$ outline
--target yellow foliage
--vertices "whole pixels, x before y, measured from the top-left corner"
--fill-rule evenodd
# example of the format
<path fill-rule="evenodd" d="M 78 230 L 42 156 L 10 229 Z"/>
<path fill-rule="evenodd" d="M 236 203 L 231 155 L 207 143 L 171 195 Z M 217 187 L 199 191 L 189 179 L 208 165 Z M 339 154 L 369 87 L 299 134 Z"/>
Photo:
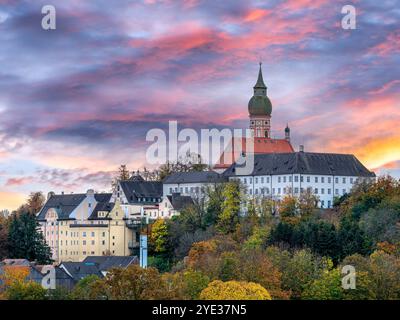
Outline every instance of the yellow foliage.
<path fill-rule="evenodd" d="M 267 290 L 259 284 L 253 282 L 237 281 L 230 281 L 224 282 L 219 280 L 215 280 L 210 283 L 206 288 L 201 291 L 200 298 L 202 300 L 271 300 L 271 296 Z"/>
<path fill-rule="evenodd" d="M 25 266 L 4 266 L 4 273 L 0 278 L 2 281 L 4 286 L 6 287 L 10 286 L 14 284 L 21 283 L 25 282 L 25 281 L 29 274 L 29 267 Z"/>
<path fill-rule="evenodd" d="M 217 248 L 217 244 L 215 240 L 210 240 L 208 241 L 201 241 L 193 244 L 189 252 L 188 257 L 188 266 L 191 267 L 195 266 L 202 263 L 204 259 L 207 259 L 208 255 L 211 254 L 215 253 Z"/>

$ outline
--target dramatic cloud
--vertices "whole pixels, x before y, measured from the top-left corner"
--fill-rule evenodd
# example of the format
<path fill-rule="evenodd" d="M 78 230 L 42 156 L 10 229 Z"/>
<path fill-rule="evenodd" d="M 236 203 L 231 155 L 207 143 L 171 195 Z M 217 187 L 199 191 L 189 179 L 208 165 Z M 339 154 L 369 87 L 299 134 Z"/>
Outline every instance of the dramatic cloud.
<path fill-rule="evenodd" d="M 119 164 L 126 163 L 132 171 L 146 165 L 145 151 L 149 143 L 145 141 L 146 133 L 153 128 L 167 129 L 169 120 L 177 120 L 180 128 L 247 128 L 247 106 L 256 78 L 259 59 L 263 60 L 264 76 L 273 105 L 272 123 L 273 136 L 281 137 L 287 121 L 291 127 L 293 146 L 303 144 L 308 151 L 355 153 L 368 167 L 379 173 L 400 176 L 400 94 L 400 12 L 394 1 L 353 1 L 357 11 L 357 30 L 341 29 L 341 7 L 349 3 L 323 0 L 258 1 L 166 0 L 120 1 L 111 3 L 107 0 L 79 1 L 54 1 L 57 12 L 57 30 L 47 32 L 41 28 L 41 9 L 48 1 L 0 0 L 0 193 L 0 208 L 14 209 L 31 191 L 84 192 L 89 188 L 107 191 L 112 177 Z"/>

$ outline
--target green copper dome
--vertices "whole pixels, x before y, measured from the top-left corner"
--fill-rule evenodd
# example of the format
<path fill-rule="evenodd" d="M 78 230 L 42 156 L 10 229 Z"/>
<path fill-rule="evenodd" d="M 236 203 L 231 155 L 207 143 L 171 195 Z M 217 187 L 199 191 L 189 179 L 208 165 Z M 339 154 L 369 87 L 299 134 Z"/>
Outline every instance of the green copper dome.
<path fill-rule="evenodd" d="M 260 62 L 260 67 L 257 82 L 254 88 L 254 95 L 250 100 L 248 104 L 248 110 L 250 115 L 258 116 L 262 116 L 267 115 L 271 116 L 272 108 L 271 100 L 267 97 L 266 92 L 267 88 L 264 82 L 262 74 L 261 64 Z"/>
<path fill-rule="evenodd" d="M 255 95 L 250 99 L 250 100 L 248 104 L 248 110 L 250 115 L 269 115 L 270 117 L 272 110 L 272 104 L 270 100 L 267 96 Z"/>

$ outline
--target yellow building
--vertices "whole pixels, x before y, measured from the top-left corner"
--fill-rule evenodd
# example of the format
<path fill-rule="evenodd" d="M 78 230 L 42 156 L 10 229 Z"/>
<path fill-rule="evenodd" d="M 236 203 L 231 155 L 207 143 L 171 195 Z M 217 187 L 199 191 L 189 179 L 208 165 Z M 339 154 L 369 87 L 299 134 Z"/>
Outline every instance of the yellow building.
<path fill-rule="evenodd" d="M 53 193 L 49 193 L 47 201 L 37 216 L 42 231 L 45 236 L 46 240 L 52 251 L 52 257 L 55 262 L 68 261 L 82 261 L 88 256 L 99 256 L 103 255 L 124 256 L 128 256 L 134 254 L 139 244 L 139 224 L 132 223 L 131 219 L 127 217 L 118 200 L 114 202 L 110 202 L 112 194 L 95 194 L 93 190 L 88 190 L 86 194 L 66 194 L 56 195 Z"/>

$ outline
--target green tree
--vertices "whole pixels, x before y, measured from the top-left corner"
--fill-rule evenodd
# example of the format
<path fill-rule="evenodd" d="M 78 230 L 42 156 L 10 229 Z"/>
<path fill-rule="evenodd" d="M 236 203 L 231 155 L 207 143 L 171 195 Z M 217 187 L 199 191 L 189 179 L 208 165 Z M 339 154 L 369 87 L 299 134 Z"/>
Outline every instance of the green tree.
<path fill-rule="evenodd" d="M 340 225 L 338 231 L 338 240 L 340 248 L 340 255 L 342 259 L 347 256 L 357 253 L 364 255 L 370 254 L 372 250 L 372 242 L 366 234 L 359 226 L 358 222 L 351 219 L 347 216 L 341 219 Z"/>
<path fill-rule="evenodd" d="M 168 229 L 166 223 L 164 219 L 157 219 L 151 226 L 150 241 L 150 245 L 152 249 L 153 252 L 156 253 L 161 254 L 166 252 L 167 250 L 168 233 Z"/>
<path fill-rule="evenodd" d="M 238 275 L 240 262 L 238 256 L 233 252 L 223 252 L 220 257 L 219 260 L 220 258 L 218 269 L 218 279 L 223 280 L 221 281 L 226 281 L 235 279 Z"/>
<path fill-rule="evenodd" d="M 221 232 L 225 234 L 234 232 L 239 222 L 240 202 L 241 201 L 239 184 L 236 182 L 230 182 L 225 185 L 223 193 L 224 200 L 222 204 L 222 211 L 218 218 L 217 229 Z"/>
<path fill-rule="evenodd" d="M 71 298 L 75 300 L 90 300 L 95 298 L 93 295 L 92 290 L 95 283 L 101 279 L 96 275 L 89 275 L 82 279 L 75 285 L 73 290 L 71 293 Z"/>
<path fill-rule="evenodd" d="M 185 294 L 192 299 L 199 299 L 200 294 L 203 289 L 207 287 L 208 283 L 210 282 L 210 278 L 202 273 L 198 271 L 190 270 L 185 271 L 183 275 L 184 277 L 185 288 L 184 289 Z"/>
<path fill-rule="evenodd" d="M 23 213 L 18 216 L 14 215 L 11 219 L 8 235 L 8 245 L 10 258 L 22 258 L 31 261 L 36 261 L 40 264 L 48 264 L 52 262 L 51 257 L 51 251 L 45 240 L 43 235 L 39 228 L 39 226 L 35 216 L 29 213 Z"/>
<path fill-rule="evenodd" d="M 303 293 L 302 298 L 306 300 L 340 300 L 344 299 L 344 290 L 342 289 L 341 282 L 342 276 L 338 268 L 333 269 L 324 271 L 321 278 L 312 281 L 305 289 Z"/>
<path fill-rule="evenodd" d="M 8 247 L 9 249 L 8 242 L 8 228 L 9 230 L 8 223 L 8 219 L 4 218 L 5 217 L 0 216 L 0 261 L 9 256 Z"/>

